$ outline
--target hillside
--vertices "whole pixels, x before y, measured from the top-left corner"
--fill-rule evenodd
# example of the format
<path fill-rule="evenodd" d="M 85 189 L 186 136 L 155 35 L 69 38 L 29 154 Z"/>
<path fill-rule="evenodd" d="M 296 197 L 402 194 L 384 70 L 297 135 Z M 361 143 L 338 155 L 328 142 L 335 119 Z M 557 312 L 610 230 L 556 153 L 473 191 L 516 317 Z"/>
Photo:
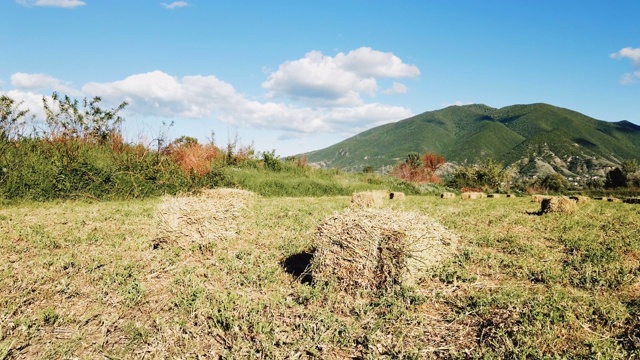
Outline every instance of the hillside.
<path fill-rule="evenodd" d="M 426 112 L 398 122 L 384 125 L 368 130 L 329 147 L 306 154 L 310 162 L 325 167 L 335 167 L 357 171 L 368 165 L 378 169 L 395 164 L 410 152 L 434 152 L 443 155 L 448 161 L 459 164 L 471 164 L 491 157 L 506 165 L 517 164 L 523 173 L 534 174 L 541 172 L 559 172 L 565 175 L 603 175 L 606 170 L 626 159 L 640 159 L 640 127 L 627 121 L 609 122 L 594 119 L 575 111 L 539 103 L 526 105 L 514 105 L 498 109 L 479 104 L 449 107 L 439 110 Z"/>

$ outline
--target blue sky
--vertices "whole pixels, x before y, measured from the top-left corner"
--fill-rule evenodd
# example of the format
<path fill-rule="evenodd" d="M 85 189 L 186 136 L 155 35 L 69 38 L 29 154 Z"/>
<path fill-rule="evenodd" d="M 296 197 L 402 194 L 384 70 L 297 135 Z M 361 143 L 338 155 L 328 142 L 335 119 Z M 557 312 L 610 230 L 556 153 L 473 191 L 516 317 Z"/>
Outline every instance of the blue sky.
<path fill-rule="evenodd" d="M 493 107 L 542 102 L 575 110 L 597 119 L 609 121 L 628 120 L 640 125 L 640 1 L 629 1 L 443 1 L 324 0 L 320 1 L 100 0 L 3 0 L 0 4 L 0 91 L 40 114 L 41 99 L 55 91 L 78 98 L 101 96 L 105 107 L 127 101 L 125 136 L 131 141 L 150 141 L 166 130 L 173 139 L 185 134 L 207 141 L 213 131 L 216 143 L 223 146 L 236 135 L 243 145 L 284 156 L 323 148 L 372 127 L 454 104 L 482 103 Z"/>

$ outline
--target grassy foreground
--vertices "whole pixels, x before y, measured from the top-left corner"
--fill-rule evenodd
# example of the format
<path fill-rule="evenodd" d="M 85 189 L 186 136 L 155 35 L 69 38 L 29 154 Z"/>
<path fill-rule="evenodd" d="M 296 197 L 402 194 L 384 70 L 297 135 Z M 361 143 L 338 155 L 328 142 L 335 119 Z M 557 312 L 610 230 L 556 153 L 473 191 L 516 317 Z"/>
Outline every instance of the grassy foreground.
<path fill-rule="evenodd" d="M 438 268 L 416 288 L 399 288 L 394 295 L 352 299 L 330 287 L 310 284 L 300 271 L 309 259 L 313 231 L 326 216 L 349 205 L 349 196 L 316 198 L 258 198 L 242 224 L 239 236 L 228 243 L 188 248 L 156 243 L 155 211 L 161 199 L 120 202 L 62 202 L 13 204 L 0 209 L 0 359 L 37 358 L 324 358 L 524 358 L 563 357 L 640 358 L 640 208 L 636 205 L 591 201 L 572 215 L 554 214 L 538 216 L 539 205 L 527 199 L 444 200 L 434 197 L 409 196 L 405 201 L 386 204 L 394 209 L 416 211 L 433 217 L 461 237 L 460 254 Z"/>

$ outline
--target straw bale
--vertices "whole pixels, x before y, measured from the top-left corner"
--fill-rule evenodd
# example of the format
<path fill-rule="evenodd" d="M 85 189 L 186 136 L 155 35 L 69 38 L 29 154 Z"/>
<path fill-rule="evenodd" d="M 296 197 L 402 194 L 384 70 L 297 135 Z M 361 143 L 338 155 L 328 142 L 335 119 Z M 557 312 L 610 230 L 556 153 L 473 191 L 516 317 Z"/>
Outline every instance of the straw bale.
<path fill-rule="evenodd" d="M 455 194 L 450 192 L 445 192 L 441 194 L 441 198 L 444 199 L 453 199 L 455 198 Z"/>
<path fill-rule="evenodd" d="M 488 194 L 487 197 L 492 198 L 500 198 L 504 196 L 501 194 L 493 193 L 495 194 Z"/>
<path fill-rule="evenodd" d="M 532 200 L 533 202 L 542 203 L 544 199 L 549 199 L 553 198 L 551 196 L 543 195 L 532 195 Z"/>
<path fill-rule="evenodd" d="M 216 189 L 204 191 L 200 194 L 195 196 L 187 196 L 165 197 L 158 207 L 155 215 L 158 232 L 158 241 L 163 242 L 174 243 L 181 247 L 188 248 L 193 244 L 202 246 L 208 244 L 226 241 L 236 236 L 239 231 L 239 220 L 243 217 L 244 213 L 252 204 L 255 194 L 248 191 L 233 189 Z"/>
<path fill-rule="evenodd" d="M 506 197 L 509 198 L 514 198 L 517 197 L 513 194 L 506 194 Z"/>
<path fill-rule="evenodd" d="M 416 213 L 395 211 L 388 209 L 378 209 L 356 210 L 350 209 L 340 213 L 335 213 L 324 221 L 317 229 L 314 235 L 315 250 L 311 263 L 312 278 L 317 282 L 328 282 L 335 281 L 346 293 L 355 294 L 361 291 L 390 291 L 394 284 L 415 284 L 423 272 L 454 253 L 458 243 L 458 237 L 429 217 Z"/>
<path fill-rule="evenodd" d="M 625 198 L 623 201 L 624 203 L 633 204 L 640 204 L 640 198 Z"/>
<path fill-rule="evenodd" d="M 487 196 L 484 193 L 480 192 L 465 192 L 461 194 L 461 198 L 464 200 L 473 199 L 481 199 Z"/>
<path fill-rule="evenodd" d="M 574 201 L 579 205 L 586 204 L 590 202 L 590 198 L 585 196 L 575 195 L 577 196 L 571 196 L 570 199 Z"/>
<path fill-rule="evenodd" d="M 553 197 L 542 200 L 541 204 L 541 208 L 540 212 L 544 214 L 547 213 L 560 213 L 569 214 L 574 213 L 577 209 L 577 203 L 567 197 L 563 196 L 561 197 Z"/>
<path fill-rule="evenodd" d="M 352 195 L 350 207 L 356 209 L 363 209 L 375 207 L 381 207 L 383 204 L 383 198 L 380 192 L 357 192 Z M 386 192 L 385 195 L 386 198 Z"/>
<path fill-rule="evenodd" d="M 391 192 L 389 195 L 389 199 L 394 200 L 405 200 L 405 194 L 402 192 Z"/>
<path fill-rule="evenodd" d="M 610 202 L 614 202 L 618 203 L 623 201 L 622 200 L 618 198 L 612 197 L 608 198 L 608 201 Z"/>

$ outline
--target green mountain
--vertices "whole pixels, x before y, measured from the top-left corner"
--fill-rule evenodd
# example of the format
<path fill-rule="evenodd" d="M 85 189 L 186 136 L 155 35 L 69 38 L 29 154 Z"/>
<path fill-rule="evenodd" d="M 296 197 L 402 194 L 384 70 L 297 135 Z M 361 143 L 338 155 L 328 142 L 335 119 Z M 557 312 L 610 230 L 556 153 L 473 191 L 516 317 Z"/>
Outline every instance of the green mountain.
<path fill-rule="evenodd" d="M 450 162 L 458 164 L 473 164 L 489 157 L 500 161 L 505 165 L 517 164 L 523 174 L 535 175 L 547 172 L 559 172 L 565 175 L 604 175 L 605 171 L 627 159 L 640 159 L 640 127 L 627 121 L 609 122 L 594 119 L 574 111 L 546 104 L 539 103 L 526 105 L 514 105 L 498 109 L 479 104 L 449 107 L 435 111 L 426 112 L 407 119 L 373 128 L 329 147 L 305 154 L 310 162 L 325 167 L 334 167 L 357 171 L 368 165 L 378 169 L 391 166 L 404 159 L 409 152 L 434 152 L 442 155 Z"/>

